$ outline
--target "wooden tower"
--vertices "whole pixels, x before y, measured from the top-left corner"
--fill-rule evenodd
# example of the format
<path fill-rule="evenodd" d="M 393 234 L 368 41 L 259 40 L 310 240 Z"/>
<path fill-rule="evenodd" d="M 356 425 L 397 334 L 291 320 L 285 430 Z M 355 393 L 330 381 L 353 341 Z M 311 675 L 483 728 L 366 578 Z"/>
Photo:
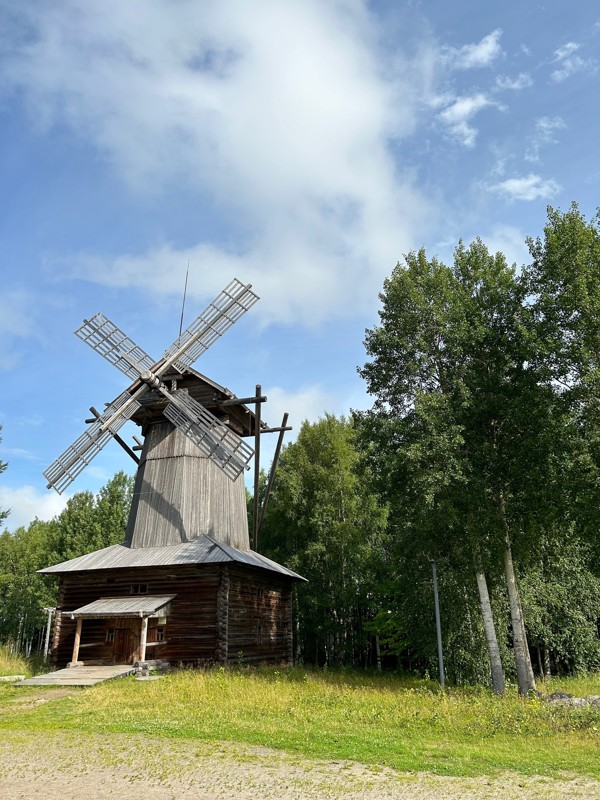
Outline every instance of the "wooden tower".
<path fill-rule="evenodd" d="M 290 663 L 292 656 L 291 587 L 302 577 L 250 549 L 243 473 L 254 453 L 243 437 L 258 437 L 268 429 L 245 403 L 254 401 L 258 410 L 262 397 L 240 399 L 191 368 L 191 364 L 258 299 L 249 287 L 234 279 L 156 363 L 101 313 L 86 321 L 75 333 L 134 381 L 128 389 L 92 420 L 90 428 L 45 471 L 49 486 L 63 491 L 129 418 L 141 427 L 144 440 L 139 461 L 125 542 L 40 570 L 61 577 L 52 651 L 53 664 L 132 663 L 153 659 L 175 663 Z M 286 425 L 284 417 L 278 448 Z"/>

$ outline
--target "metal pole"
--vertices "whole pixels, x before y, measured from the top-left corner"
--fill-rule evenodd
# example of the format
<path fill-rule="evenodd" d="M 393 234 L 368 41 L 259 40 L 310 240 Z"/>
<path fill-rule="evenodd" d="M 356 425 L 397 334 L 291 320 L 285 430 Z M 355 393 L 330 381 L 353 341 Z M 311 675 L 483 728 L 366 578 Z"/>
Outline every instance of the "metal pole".
<path fill-rule="evenodd" d="M 439 673 L 439 679 L 441 687 L 445 688 L 445 677 L 443 657 L 441 624 L 437 576 L 437 573 L 435 560 L 430 559 L 432 566 L 434 590 L 434 598 L 437 638 Z"/>
<path fill-rule="evenodd" d="M 44 651 L 44 659 L 46 662 L 48 658 L 50 637 L 51 623 L 52 615 L 56 608 L 44 608 L 48 615 L 45 638 Z"/>
<path fill-rule="evenodd" d="M 261 404 L 259 399 L 261 398 L 261 385 L 256 385 L 255 397 L 258 399 L 255 405 L 255 442 L 254 485 L 253 508 L 253 549 L 257 552 L 258 544 L 258 536 L 259 526 L 258 522 L 259 508 L 259 489 L 260 467 L 260 444 L 261 422 Z"/>

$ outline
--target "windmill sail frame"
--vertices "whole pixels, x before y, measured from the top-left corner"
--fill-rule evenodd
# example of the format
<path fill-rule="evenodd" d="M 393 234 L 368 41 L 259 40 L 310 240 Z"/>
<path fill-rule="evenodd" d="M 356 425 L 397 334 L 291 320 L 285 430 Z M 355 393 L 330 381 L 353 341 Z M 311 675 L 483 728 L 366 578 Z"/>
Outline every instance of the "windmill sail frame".
<path fill-rule="evenodd" d="M 259 297 L 252 290 L 250 284 L 244 284 L 234 278 L 165 352 L 157 362 L 100 311 L 84 323 L 74 332 L 79 338 L 134 382 L 131 386 L 110 404 L 102 415 L 52 463 L 44 473 L 49 486 L 61 494 L 104 447 L 110 439 L 135 413 L 142 397 L 151 388 L 158 389 L 169 401 L 164 415 L 178 427 L 234 481 L 247 468 L 254 451 L 238 436 L 206 409 L 191 399 L 172 394 L 161 381 L 161 377 L 174 368 L 182 374 L 249 309 L 258 301 Z"/>

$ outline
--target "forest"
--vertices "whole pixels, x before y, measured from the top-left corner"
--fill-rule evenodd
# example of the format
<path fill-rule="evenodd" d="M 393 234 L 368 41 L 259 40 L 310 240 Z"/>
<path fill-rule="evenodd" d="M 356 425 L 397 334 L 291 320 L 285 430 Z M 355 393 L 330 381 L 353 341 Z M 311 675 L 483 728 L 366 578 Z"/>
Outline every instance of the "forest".
<path fill-rule="evenodd" d="M 432 564 L 436 564 L 444 659 L 448 682 L 488 684 L 501 694 L 507 682 L 516 682 L 522 695 L 535 688 L 535 676 L 600 670 L 600 542 L 600 213 L 588 221 L 574 204 L 565 212 L 550 208 L 542 236 L 528 240 L 531 262 L 518 268 L 480 242 L 458 243 L 451 266 L 421 250 L 407 254 L 384 283 L 380 298 L 379 322 L 365 332 L 365 362 L 357 368 L 373 401 L 370 409 L 339 417 L 326 413 L 316 422 L 303 422 L 296 440 L 282 451 L 257 550 L 305 576 L 309 581 L 295 590 L 295 658 L 298 663 L 330 668 L 357 667 L 412 672 L 435 677 L 438 669 Z M 123 540 L 133 480 L 120 472 L 97 493 L 77 492 L 57 518 L 0 534 L 0 640 L 26 653 L 41 649 L 47 608 L 55 604 L 54 578 L 35 574 L 37 569 Z M 0 524 L 11 523 L 4 511 Z"/>

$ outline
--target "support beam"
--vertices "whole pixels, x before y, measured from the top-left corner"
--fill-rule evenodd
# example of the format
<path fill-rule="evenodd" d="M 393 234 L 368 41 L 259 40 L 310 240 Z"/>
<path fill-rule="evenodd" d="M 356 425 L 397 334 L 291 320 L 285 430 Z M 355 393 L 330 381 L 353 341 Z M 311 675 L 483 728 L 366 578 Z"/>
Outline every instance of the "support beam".
<path fill-rule="evenodd" d="M 434 601 L 437 639 L 439 674 L 439 679 L 442 689 L 445 688 L 445 676 L 442 641 L 441 623 L 439 601 L 437 574 L 436 563 L 434 559 L 430 559 L 432 567 L 434 594 Z"/>
<path fill-rule="evenodd" d="M 117 442 L 130 456 L 139 466 L 140 459 L 120 436 L 116 433 L 112 433 L 113 437 Z M 85 422 L 89 424 L 94 422 L 101 416 L 95 407 L 90 407 L 90 410 L 94 417 L 90 419 L 86 419 Z"/>
<path fill-rule="evenodd" d="M 57 610 L 53 607 L 47 607 L 43 610 L 48 613 L 47 622 L 45 635 L 44 650 L 44 661 L 47 661 L 49 652 L 50 638 L 51 627 L 52 619 L 52 615 Z"/>
<path fill-rule="evenodd" d="M 279 429 L 279 435 L 270 471 L 267 485 L 260 512 L 257 536 L 262 527 L 267 506 L 270 495 L 279 458 L 285 432 L 292 429 L 287 427 L 288 413 L 286 412 L 283 417 L 282 424 Z"/>
<path fill-rule="evenodd" d="M 268 433 L 279 432 L 283 431 L 284 432 L 293 430 L 293 426 L 281 426 L 277 427 L 264 427 L 261 429 L 261 433 Z"/>
<path fill-rule="evenodd" d="M 147 634 L 148 630 L 148 617 L 144 616 L 141 621 L 141 630 L 139 652 L 139 656 L 138 660 L 141 662 L 145 661 L 146 657 Z"/>
<path fill-rule="evenodd" d="M 254 404 L 267 402 L 267 397 L 265 396 L 259 395 L 258 390 L 256 396 L 252 397 L 238 398 L 236 397 L 229 400 L 222 401 L 217 404 L 220 408 L 221 407 L 244 405 L 252 403 Z"/>
<path fill-rule="evenodd" d="M 79 652 L 81 637 L 83 617 L 79 616 L 81 617 L 77 617 L 77 621 L 76 628 L 74 644 L 71 663 L 72 666 L 76 666 L 78 661 Z"/>

